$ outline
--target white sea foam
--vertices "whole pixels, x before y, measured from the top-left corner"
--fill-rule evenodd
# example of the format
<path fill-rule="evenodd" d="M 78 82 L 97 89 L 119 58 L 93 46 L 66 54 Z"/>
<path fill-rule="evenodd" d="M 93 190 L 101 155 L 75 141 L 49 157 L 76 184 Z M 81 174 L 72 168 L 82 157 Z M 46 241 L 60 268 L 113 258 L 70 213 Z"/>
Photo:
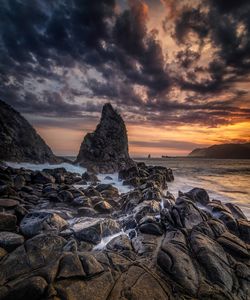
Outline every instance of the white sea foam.
<path fill-rule="evenodd" d="M 64 168 L 69 172 L 82 174 L 83 173 L 86 171 L 86 168 L 84 168 L 78 165 L 74 165 L 69 163 L 53 164 L 46 163 L 44 164 L 39 164 L 23 163 L 7 162 L 6 164 L 11 167 L 16 168 L 22 168 L 29 169 L 33 171 L 41 171 L 44 169 Z"/>
<path fill-rule="evenodd" d="M 68 164 L 70 163 L 52 164 L 47 163 L 43 164 L 42 164 L 21 163 L 7 162 L 6 164 L 11 167 L 16 168 L 22 168 L 29 169 L 33 171 L 41 171 L 44 169 L 48 169 L 61 168 L 61 167 L 65 168 L 67 172 L 77 173 L 81 175 L 85 172 L 86 172 L 86 168 L 84 168 L 78 165 Z M 127 186 L 124 186 L 122 182 L 118 178 L 118 173 L 113 173 L 115 174 L 98 174 L 97 176 L 100 181 L 100 183 L 103 183 L 108 184 L 109 183 L 116 187 L 119 191 L 119 193 L 125 193 L 131 190 L 131 188 Z M 75 187 L 78 188 L 82 187 L 86 188 L 86 185 L 77 185 L 76 183 Z M 108 176 L 112 178 L 112 179 L 113 180 L 105 178 Z"/>
<path fill-rule="evenodd" d="M 120 231 L 120 232 L 114 234 L 106 237 L 102 238 L 101 242 L 94 247 L 93 250 L 100 251 L 106 248 L 106 246 L 112 239 L 121 235 L 127 235 L 124 231 Z"/>

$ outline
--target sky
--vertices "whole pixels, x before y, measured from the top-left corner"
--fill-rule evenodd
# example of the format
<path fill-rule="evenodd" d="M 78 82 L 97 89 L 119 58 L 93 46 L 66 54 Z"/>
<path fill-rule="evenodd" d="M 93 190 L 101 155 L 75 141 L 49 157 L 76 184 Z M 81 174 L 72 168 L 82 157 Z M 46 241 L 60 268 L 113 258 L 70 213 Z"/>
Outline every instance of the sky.
<path fill-rule="evenodd" d="M 94 130 L 99 120 L 103 104 L 109 102 L 120 112 L 126 122 L 129 140 L 129 148 L 132 156 L 187 155 L 192 149 L 223 143 L 241 143 L 250 141 L 250 0 L 60 0 L 0 0 L 0 98 L 18 110 L 36 129 L 57 155 L 76 155 L 85 134 Z"/>

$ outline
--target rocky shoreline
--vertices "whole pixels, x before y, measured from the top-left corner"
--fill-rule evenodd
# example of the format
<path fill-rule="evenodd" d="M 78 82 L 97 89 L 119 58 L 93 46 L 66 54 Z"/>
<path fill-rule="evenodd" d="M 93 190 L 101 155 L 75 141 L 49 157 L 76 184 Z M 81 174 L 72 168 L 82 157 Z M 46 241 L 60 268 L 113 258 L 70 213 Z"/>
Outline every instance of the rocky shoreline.
<path fill-rule="evenodd" d="M 224 204 L 217 200 L 211 200 L 205 190 L 196 188 L 187 193 L 180 193 L 177 199 L 167 191 L 167 182 L 174 180 L 172 170 L 163 167 L 147 166 L 141 162 L 130 168 L 119 172 L 119 179 L 132 188 L 129 192 L 121 194 L 112 184 L 112 175 L 106 178 L 111 184 L 100 183 L 94 173 L 79 174 L 67 172 L 64 168 L 48 169 L 41 172 L 1 166 L 0 174 L 0 299 L 165 299 L 250 299 L 250 223 L 239 208 L 231 203 Z"/>

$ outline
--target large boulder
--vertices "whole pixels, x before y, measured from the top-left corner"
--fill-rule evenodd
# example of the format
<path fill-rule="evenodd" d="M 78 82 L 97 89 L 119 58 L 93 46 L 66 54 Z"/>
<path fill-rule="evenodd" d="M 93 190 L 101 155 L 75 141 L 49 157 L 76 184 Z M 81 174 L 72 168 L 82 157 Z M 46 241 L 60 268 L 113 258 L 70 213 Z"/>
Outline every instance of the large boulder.
<path fill-rule="evenodd" d="M 27 162 L 44 163 L 44 162 L 57 163 L 61 161 L 60 159 L 55 156 L 49 147 L 41 137 L 37 133 L 33 127 L 29 124 L 27 120 L 23 118 L 20 114 L 11 107 L 2 101 L 0 101 L 0 160 L 9 161 Z"/>
<path fill-rule="evenodd" d="M 119 232 L 120 230 L 119 224 L 114 220 L 110 219 L 104 219 L 86 218 L 82 218 L 84 219 L 79 219 L 77 223 L 74 224 L 72 228 L 75 236 L 78 240 L 88 242 L 93 244 L 97 244 L 102 241 L 100 240 L 103 238 L 114 234 Z"/>
<path fill-rule="evenodd" d="M 0 232 L 0 247 L 5 249 L 7 251 L 11 251 L 18 247 L 19 246 L 24 243 L 24 239 L 23 236 L 20 235 L 15 233 L 9 232 L 2 231 L 4 232 Z"/>
<path fill-rule="evenodd" d="M 128 141 L 126 129 L 123 119 L 113 108 L 111 104 L 108 103 L 103 106 L 101 121 L 97 126 L 95 131 L 86 135 L 81 145 L 79 153 L 77 157 L 76 162 L 92 171 L 104 173 L 112 173 L 133 166 L 134 164 L 133 160 L 129 157 L 128 148 Z"/>
<path fill-rule="evenodd" d="M 35 211 L 31 213 L 28 213 L 22 220 L 20 226 L 21 232 L 26 236 L 30 237 L 46 232 L 54 232 L 58 233 L 68 225 L 67 221 L 66 221 L 58 215 L 58 214 L 45 211 Z"/>

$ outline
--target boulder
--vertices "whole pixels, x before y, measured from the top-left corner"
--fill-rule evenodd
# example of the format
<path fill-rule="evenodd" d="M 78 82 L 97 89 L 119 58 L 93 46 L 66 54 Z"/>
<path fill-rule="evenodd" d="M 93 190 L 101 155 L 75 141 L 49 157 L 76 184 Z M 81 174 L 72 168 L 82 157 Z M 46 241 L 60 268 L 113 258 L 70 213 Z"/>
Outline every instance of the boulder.
<path fill-rule="evenodd" d="M 19 246 L 24 243 L 24 237 L 21 235 L 15 233 L 2 231 L 1 233 L 0 231 L 0 247 L 4 248 L 5 250 L 9 252 L 12 251 Z"/>
<path fill-rule="evenodd" d="M 242 219 L 238 220 L 237 221 L 238 226 L 239 234 L 242 240 L 243 240 L 247 243 L 250 244 L 250 221 Z"/>
<path fill-rule="evenodd" d="M 100 201 L 94 205 L 94 208 L 97 212 L 102 213 L 111 213 L 113 211 L 113 207 L 106 201 Z"/>
<path fill-rule="evenodd" d="M 36 184 L 40 184 L 55 183 L 55 178 L 51 175 L 47 173 L 39 171 L 38 171 L 33 174 L 32 181 Z"/>
<path fill-rule="evenodd" d="M 10 209 L 8 208 L 13 208 L 20 204 L 20 202 L 16 200 L 8 198 L 0 198 L 0 206 L 1 208 Z"/>
<path fill-rule="evenodd" d="M 0 231 L 14 231 L 16 230 L 16 226 L 17 220 L 16 216 L 11 214 L 5 213 L 0 213 Z"/>
<path fill-rule="evenodd" d="M 199 188 L 193 188 L 193 189 L 186 193 L 184 194 L 188 197 L 193 201 L 198 204 L 205 206 L 209 203 L 209 196 L 206 190 Z"/>
<path fill-rule="evenodd" d="M 58 215 L 58 214 L 45 211 L 38 211 L 36 212 L 28 213 L 22 220 L 20 224 L 20 229 L 23 234 L 28 237 L 31 237 L 39 234 L 45 232 L 55 232 L 57 233 L 64 229 L 68 225 L 67 221 L 66 221 Z"/>
<path fill-rule="evenodd" d="M 82 266 L 81 261 L 76 253 L 65 253 L 61 260 L 60 261 L 59 269 L 57 277 L 58 278 L 60 279 L 73 277 L 78 276 L 86 276 L 86 274 Z"/>
<path fill-rule="evenodd" d="M 114 220 L 110 219 L 100 219 L 88 218 L 85 218 L 78 220 L 78 222 L 73 225 L 72 229 L 76 238 L 81 241 L 84 241 L 89 242 L 93 244 L 98 244 L 101 240 L 102 238 L 119 232 L 120 230 L 119 224 Z"/>
<path fill-rule="evenodd" d="M 6 289 L 2 294 L 0 288 L 0 297 L 1 299 L 10 300 L 14 299 L 17 300 L 30 299 L 35 300 L 39 300 L 43 298 L 44 296 L 48 285 L 46 281 L 43 277 L 37 276 L 33 276 L 35 277 L 28 278 L 21 280 L 8 283 L 9 289 Z"/>

